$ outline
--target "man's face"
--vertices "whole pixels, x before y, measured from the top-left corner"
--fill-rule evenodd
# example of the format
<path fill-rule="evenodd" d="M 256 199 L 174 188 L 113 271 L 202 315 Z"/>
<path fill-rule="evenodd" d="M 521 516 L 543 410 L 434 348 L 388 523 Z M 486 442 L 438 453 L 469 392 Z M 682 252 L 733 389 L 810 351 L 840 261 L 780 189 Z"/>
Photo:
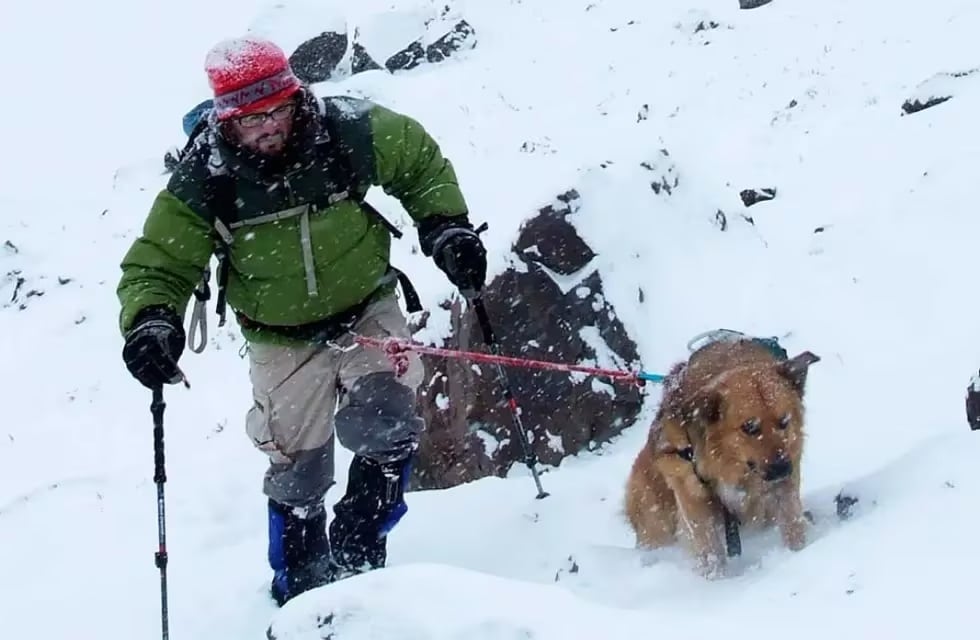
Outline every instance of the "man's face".
<path fill-rule="evenodd" d="M 256 112 L 230 119 L 229 126 L 237 143 L 253 152 L 270 156 L 277 156 L 282 153 L 293 127 L 293 117 L 297 106 L 295 100 L 289 98 L 285 102 L 268 107 L 265 111 Z"/>

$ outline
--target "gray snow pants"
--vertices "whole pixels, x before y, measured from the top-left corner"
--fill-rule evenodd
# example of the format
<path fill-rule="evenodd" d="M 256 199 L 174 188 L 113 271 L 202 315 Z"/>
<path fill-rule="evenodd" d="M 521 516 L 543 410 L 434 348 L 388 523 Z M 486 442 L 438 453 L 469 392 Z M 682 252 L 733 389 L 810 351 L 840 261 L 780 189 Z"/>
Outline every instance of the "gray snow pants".
<path fill-rule="evenodd" d="M 249 345 L 250 371 L 254 402 L 246 417 L 246 432 L 256 447 L 268 455 L 270 463 L 264 478 L 264 493 L 276 502 L 294 507 L 319 509 L 326 491 L 334 484 L 334 452 L 335 434 L 341 445 L 357 454 L 382 463 L 403 459 L 414 451 L 425 424 L 416 411 L 416 391 L 422 381 L 424 368 L 417 354 L 409 351 L 409 367 L 404 375 L 397 377 L 390 361 L 381 350 L 360 345 L 348 351 L 320 345 L 286 346 L 260 343 Z M 370 304 L 353 328 L 354 333 L 370 337 L 410 337 L 407 322 L 392 294 Z M 354 345 L 351 335 L 344 335 L 335 342 L 342 347 Z"/>

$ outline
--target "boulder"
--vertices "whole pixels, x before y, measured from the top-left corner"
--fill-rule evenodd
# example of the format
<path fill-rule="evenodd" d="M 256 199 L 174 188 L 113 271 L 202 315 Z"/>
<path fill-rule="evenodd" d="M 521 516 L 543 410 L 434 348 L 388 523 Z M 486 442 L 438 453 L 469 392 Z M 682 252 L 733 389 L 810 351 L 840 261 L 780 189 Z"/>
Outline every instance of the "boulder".
<path fill-rule="evenodd" d="M 749 207 L 762 202 L 775 199 L 777 191 L 775 187 L 768 187 L 766 188 L 754 188 L 741 190 L 739 194 L 742 201 L 745 207 Z"/>
<path fill-rule="evenodd" d="M 474 28 L 464 20 L 459 20 L 451 29 L 426 47 L 426 58 L 428 62 L 433 63 L 441 62 L 451 57 L 453 53 L 466 49 L 474 48 L 476 44 L 476 34 Z"/>
<path fill-rule="evenodd" d="M 356 39 L 356 34 L 352 47 L 352 64 L 351 75 L 367 71 L 378 70 L 384 69 L 367 51 Z"/>
<path fill-rule="evenodd" d="M 295 74 L 301 81 L 311 84 L 325 81 L 331 79 L 348 49 L 348 38 L 346 33 L 330 32 L 324 32 L 301 43 L 289 57 L 289 63 Z"/>
<path fill-rule="evenodd" d="M 594 253 L 568 220 L 577 206 L 578 195 L 573 191 L 561 196 L 554 206 L 545 207 L 523 225 L 512 247 L 515 264 L 487 284 L 483 298 L 502 354 L 536 360 L 633 370 L 639 367 L 636 346 L 603 294 L 602 275 L 591 266 Z M 411 489 L 445 488 L 490 475 L 505 476 L 513 464 L 524 460 L 519 443 L 515 440 L 512 411 L 505 399 L 494 365 L 424 355 L 427 382 L 419 391 L 420 406 L 428 427 L 422 440 L 411 483 Z M 541 464 L 558 466 L 565 457 L 590 450 L 612 438 L 634 422 L 643 404 L 639 387 L 583 374 L 509 366 L 503 370 L 517 402 L 532 450 Z M 439 346 L 457 350 L 489 352 L 474 313 L 465 309 L 463 301 L 455 300 L 445 306 L 451 314 L 451 333 Z"/>

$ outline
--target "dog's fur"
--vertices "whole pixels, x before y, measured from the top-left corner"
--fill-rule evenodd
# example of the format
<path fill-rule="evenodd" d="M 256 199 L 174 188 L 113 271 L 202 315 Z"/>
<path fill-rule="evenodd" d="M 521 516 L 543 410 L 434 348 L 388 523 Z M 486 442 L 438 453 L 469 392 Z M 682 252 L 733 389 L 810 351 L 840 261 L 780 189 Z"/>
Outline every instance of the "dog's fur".
<path fill-rule="evenodd" d="M 686 363 L 677 364 L 666 377 L 663 399 L 646 443 L 634 461 L 626 486 L 625 511 L 639 548 L 656 548 L 675 543 L 681 536 L 695 557 L 700 571 L 709 578 L 723 576 L 726 563 L 723 505 L 745 527 L 763 528 L 778 525 L 784 545 L 796 551 L 806 546 L 806 521 L 803 516 L 800 494 L 800 464 L 802 455 L 804 414 L 803 399 L 808 367 L 820 359 L 808 351 L 788 360 L 778 360 L 767 347 L 748 340 L 713 342 L 693 353 Z"/>

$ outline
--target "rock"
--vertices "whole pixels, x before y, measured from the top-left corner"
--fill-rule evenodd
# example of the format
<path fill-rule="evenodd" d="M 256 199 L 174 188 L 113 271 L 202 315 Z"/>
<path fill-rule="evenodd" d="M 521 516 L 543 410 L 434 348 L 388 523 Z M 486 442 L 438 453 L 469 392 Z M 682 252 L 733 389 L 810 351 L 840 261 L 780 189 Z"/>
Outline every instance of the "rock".
<path fill-rule="evenodd" d="M 638 369 L 636 346 L 603 295 L 602 275 L 588 267 L 595 254 L 566 219 L 577 206 L 577 194 L 569 192 L 524 224 L 512 248 L 517 265 L 494 278 L 485 289 L 484 301 L 503 355 L 538 360 L 632 370 Z M 489 475 L 504 476 L 523 456 L 513 433 L 513 418 L 492 365 L 424 356 L 428 385 L 420 390 L 419 403 L 429 426 L 422 439 L 411 485 L 413 489 L 443 488 Z M 504 370 L 519 408 L 533 451 L 542 464 L 550 465 L 609 440 L 635 421 L 643 401 L 638 387 L 582 374 L 508 366 Z M 488 351 L 473 312 L 465 312 L 457 301 L 452 308 L 452 334 L 439 346 L 470 351 Z"/>
<path fill-rule="evenodd" d="M 454 359 L 440 360 L 423 356 L 426 367 L 426 383 L 420 391 L 419 403 L 427 428 L 422 440 L 420 455 L 413 467 L 412 489 L 439 489 L 451 487 L 494 474 L 495 470 L 482 437 L 470 427 L 468 414 L 475 401 L 476 388 L 473 371 L 466 361 Z M 480 339 L 472 335 L 473 325 L 463 322 L 461 303 L 457 298 L 451 306 L 451 325 L 455 348 L 471 350 L 480 344 Z"/>
<path fill-rule="evenodd" d="M 976 431 L 980 430 L 980 371 L 972 375 L 965 396 L 965 403 L 967 419 L 969 426 L 972 431 Z"/>
<path fill-rule="evenodd" d="M 44 289 L 40 288 L 40 281 L 45 280 L 45 276 L 31 278 L 25 277 L 20 269 L 12 269 L 0 277 L 0 308 L 16 308 L 20 310 L 28 309 L 31 299 L 43 297 L 45 293 Z"/>
<path fill-rule="evenodd" d="M 749 207 L 760 202 L 772 200 L 776 197 L 776 187 L 771 188 L 751 189 L 745 189 L 739 192 L 740 197 L 745 207 Z"/>
<path fill-rule="evenodd" d="M 391 56 L 385 61 L 384 65 L 389 71 L 408 70 L 416 67 L 426 61 L 426 52 L 420 40 L 416 40 L 406 47 Z"/>
<path fill-rule="evenodd" d="M 678 186 L 679 182 L 676 166 L 667 149 L 661 149 L 656 158 L 650 161 L 641 162 L 640 166 L 654 174 L 651 183 L 651 187 L 656 194 L 660 194 L 671 195 Z"/>
<path fill-rule="evenodd" d="M 355 40 L 352 46 L 352 66 L 351 73 L 355 74 L 367 71 L 384 69 L 384 67 L 375 60 L 360 43 Z"/>
<path fill-rule="evenodd" d="M 714 218 L 714 223 L 718 226 L 721 231 L 726 231 L 728 227 L 728 223 L 726 213 L 720 209 L 716 211 Z"/>
<path fill-rule="evenodd" d="M 751 9 L 757 8 L 768 4 L 773 0 L 739 0 L 740 9 L 746 10 Z"/>
<path fill-rule="evenodd" d="M 919 84 L 916 89 L 915 94 L 906 100 L 902 105 L 903 115 L 910 115 L 941 104 L 953 98 L 957 90 L 961 88 L 964 79 L 972 77 L 976 79 L 979 69 L 969 69 L 964 71 L 945 73 L 938 73 Z"/>
<path fill-rule="evenodd" d="M 854 505 L 858 504 L 859 500 L 856 496 L 845 494 L 843 491 L 835 496 L 835 501 L 837 514 L 840 519 L 843 520 L 849 519 L 853 514 L 853 509 Z"/>
<path fill-rule="evenodd" d="M 454 53 L 463 49 L 473 49 L 476 45 L 476 36 L 474 28 L 465 20 L 461 20 L 455 24 L 451 30 L 426 47 L 426 58 L 428 62 L 433 63 L 444 61 Z"/>
<path fill-rule="evenodd" d="M 540 210 L 539 215 L 525 223 L 521 234 L 513 247 L 514 251 L 524 256 L 527 261 L 534 261 L 561 275 L 570 275 L 584 268 L 596 255 L 570 224 L 566 223 L 564 219 L 570 209 L 557 209 L 550 206 Z M 562 195 L 567 200 L 578 196 Z"/>
<path fill-rule="evenodd" d="M 951 95 L 945 96 L 936 96 L 930 97 L 922 101 L 915 99 L 906 100 L 902 105 L 902 109 L 905 114 L 913 114 L 943 103 L 951 99 Z"/>
<path fill-rule="evenodd" d="M 289 58 L 289 62 L 296 76 L 303 82 L 312 84 L 329 80 L 333 75 L 348 49 L 348 38 L 346 33 L 332 32 L 324 32 L 319 35 L 308 40 L 299 45 Z"/>
<path fill-rule="evenodd" d="M 0 280 L 0 295 L 2 295 L 2 306 L 6 307 L 19 302 L 19 297 L 26 282 L 26 278 L 23 277 L 20 270 L 11 270 L 4 275 Z"/>
<path fill-rule="evenodd" d="M 465 49 L 470 49 L 476 47 L 476 36 L 474 28 L 464 20 L 459 20 L 453 27 L 428 45 L 424 44 L 427 36 L 423 35 L 404 48 L 390 56 L 385 62 L 384 67 L 391 71 L 412 69 L 425 62 L 434 63 L 445 61 L 455 52 Z"/>
<path fill-rule="evenodd" d="M 701 20 L 695 27 L 694 32 L 699 33 L 705 31 L 716 29 L 720 27 L 720 23 L 713 20 Z"/>

